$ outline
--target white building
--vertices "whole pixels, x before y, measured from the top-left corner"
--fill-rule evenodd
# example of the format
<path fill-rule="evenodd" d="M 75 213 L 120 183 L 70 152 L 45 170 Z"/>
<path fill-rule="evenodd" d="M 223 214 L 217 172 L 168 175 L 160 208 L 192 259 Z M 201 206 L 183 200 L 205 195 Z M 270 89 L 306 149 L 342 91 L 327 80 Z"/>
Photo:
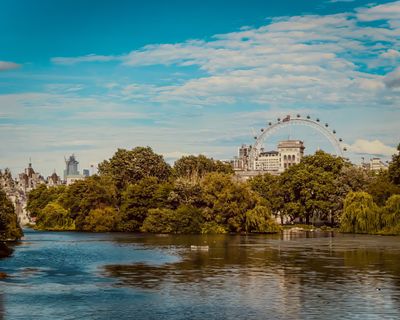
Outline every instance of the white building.
<path fill-rule="evenodd" d="M 280 168 L 280 162 L 281 164 L 280 156 L 278 151 L 271 151 L 267 152 L 261 152 L 255 161 L 254 167 L 256 171 L 267 171 L 273 173 L 278 173 Z"/>
<path fill-rule="evenodd" d="M 279 170 L 282 172 L 291 166 L 299 163 L 304 155 L 304 151 L 305 147 L 304 146 L 303 141 L 297 140 L 285 140 L 287 141 L 282 141 L 278 144 L 278 148 L 280 159 L 280 166 Z"/>
<path fill-rule="evenodd" d="M 369 168 L 372 172 L 373 171 L 387 170 L 388 169 L 387 165 L 383 162 L 382 162 L 380 158 L 372 158 L 370 159 Z"/>

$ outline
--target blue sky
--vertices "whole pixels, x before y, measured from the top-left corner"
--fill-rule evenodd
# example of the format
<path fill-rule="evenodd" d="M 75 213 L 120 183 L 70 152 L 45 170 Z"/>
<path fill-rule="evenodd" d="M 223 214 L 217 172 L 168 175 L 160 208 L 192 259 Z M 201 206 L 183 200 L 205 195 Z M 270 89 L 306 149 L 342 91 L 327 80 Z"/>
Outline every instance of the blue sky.
<path fill-rule="evenodd" d="M 64 156 L 74 152 L 80 161 L 82 168 L 111 156 L 118 147 L 131 148 L 138 145 L 149 145 L 171 162 L 182 155 L 202 153 L 220 159 L 228 159 L 234 156 L 240 143 L 252 143 L 253 130 L 257 131 L 269 121 L 290 114 L 308 114 L 330 124 L 344 140 L 349 150 L 348 155 L 354 162 L 377 155 L 389 160 L 400 140 L 400 2 L 382 1 L 377 2 L 344 0 L 271 1 L 43 1 L 2 0 L 0 7 L 0 168 L 9 167 L 15 172 L 21 171 L 30 157 L 38 170 L 47 175 L 55 169 L 61 174 Z M 283 131 L 268 141 L 267 148 L 272 148 L 279 139 L 290 137 L 304 138 L 309 154 L 319 147 L 330 151 L 329 143 L 311 131 L 297 129 L 293 131 Z"/>

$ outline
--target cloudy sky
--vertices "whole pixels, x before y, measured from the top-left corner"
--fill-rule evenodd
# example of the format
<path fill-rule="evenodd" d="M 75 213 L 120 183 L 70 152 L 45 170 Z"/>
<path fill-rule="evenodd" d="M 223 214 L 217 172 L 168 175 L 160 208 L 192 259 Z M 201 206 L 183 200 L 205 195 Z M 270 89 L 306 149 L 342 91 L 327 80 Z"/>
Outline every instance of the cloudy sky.
<path fill-rule="evenodd" d="M 1 0 L 0 9 L 0 168 L 10 167 L 13 172 L 21 171 L 31 157 L 35 168 L 47 176 L 55 169 L 62 173 L 64 156 L 75 153 L 83 168 L 110 157 L 118 147 L 129 148 L 147 144 L 171 162 L 182 155 L 202 153 L 218 159 L 229 159 L 235 155 L 240 144 L 253 142 L 253 135 L 269 122 L 289 114 L 309 115 L 329 124 L 348 146 L 347 156 L 356 163 L 376 155 L 389 160 L 400 140 L 400 2 L 351 0 L 283 0 L 277 1 L 249 0 L 155 1 Z M 318 147 L 330 151 L 330 143 L 311 130 L 298 128 L 280 132 L 265 144 L 271 149 L 280 138 L 303 138 L 309 154 Z"/>

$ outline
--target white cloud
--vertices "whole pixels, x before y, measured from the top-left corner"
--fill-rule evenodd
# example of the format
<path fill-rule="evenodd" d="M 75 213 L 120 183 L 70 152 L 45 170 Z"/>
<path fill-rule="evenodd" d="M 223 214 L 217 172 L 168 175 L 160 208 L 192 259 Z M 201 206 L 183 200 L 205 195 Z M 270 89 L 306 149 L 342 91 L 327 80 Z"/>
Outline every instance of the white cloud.
<path fill-rule="evenodd" d="M 383 52 L 380 56 L 381 58 L 390 59 L 395 59 L 400 58 L 400 52 L 396 50 L 392 49 L 388 49 L 387 51 Z"/>
<path fill-rule="evenodd" d="M 21 65 L 13 62 L 1 61 L 0 62 L 0 72 L 3 71 L 11 70 L 16 69 L 20 67 L 21 67 Z"/>
<path fill-rule="evenodd" d="M 399 67 L 392 72 L 386 75 L 385 79 L 384 77 L 384 82 L 387 87 L 390 88 L 395 88 L 400 87 L 400 67 Z"/>
<path fill-rule="evenodd" d="M 90 55 L 75 57 L 55 57 L 50 60 L 55 64 L 66 65 L 72 65 L 77 63 L 88 62 L 110 62 L 108 61 L 118 60 L 118 57 L 114 56 L 99 55 L 93 54 L 88 54 Z"/>
<path fill-rule="evenodd" d="M 389 20 L 389 22 L 393 22 L 392 26 L 397 26 L 400 19 L 400 1 L 392 2 L 380 5 L 367 8 L 359 8 L 357 14 L 357 18 L 361 21 Z"/>
<path fill-rule="evenodd" d="M 361 154 L 366 154 L 384 156 L 390 156 L 396 153 L 396 148 L 389 146 L 386 145 L 379 140 L 374 140 L 370 141 L 362 139 L 357 139 L 353 144 L 348 146 L 349 150 L 356 153 Z"/>

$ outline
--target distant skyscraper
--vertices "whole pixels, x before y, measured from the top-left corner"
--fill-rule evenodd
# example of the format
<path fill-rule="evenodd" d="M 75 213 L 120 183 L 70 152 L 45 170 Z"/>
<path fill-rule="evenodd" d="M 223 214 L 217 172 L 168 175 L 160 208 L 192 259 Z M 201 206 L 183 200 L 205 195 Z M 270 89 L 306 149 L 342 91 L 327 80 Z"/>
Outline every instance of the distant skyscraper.
<path fill-rule="evenodd" d="M 79 162 L 76 159 L 74 154 L 73 154 L 68 158 L 70 159 L 65 159 L 66 167 L 66 168 L 64 171 L 64 178 L 66 178 L 68 176 L 72 176 L 79 175 L 78 166 Z"/>
<path fill-rule="evenodd" d="M 88 177 L 90 176 L 90 172 L 89 169 L 83 169 L 83 176 Z"/>

